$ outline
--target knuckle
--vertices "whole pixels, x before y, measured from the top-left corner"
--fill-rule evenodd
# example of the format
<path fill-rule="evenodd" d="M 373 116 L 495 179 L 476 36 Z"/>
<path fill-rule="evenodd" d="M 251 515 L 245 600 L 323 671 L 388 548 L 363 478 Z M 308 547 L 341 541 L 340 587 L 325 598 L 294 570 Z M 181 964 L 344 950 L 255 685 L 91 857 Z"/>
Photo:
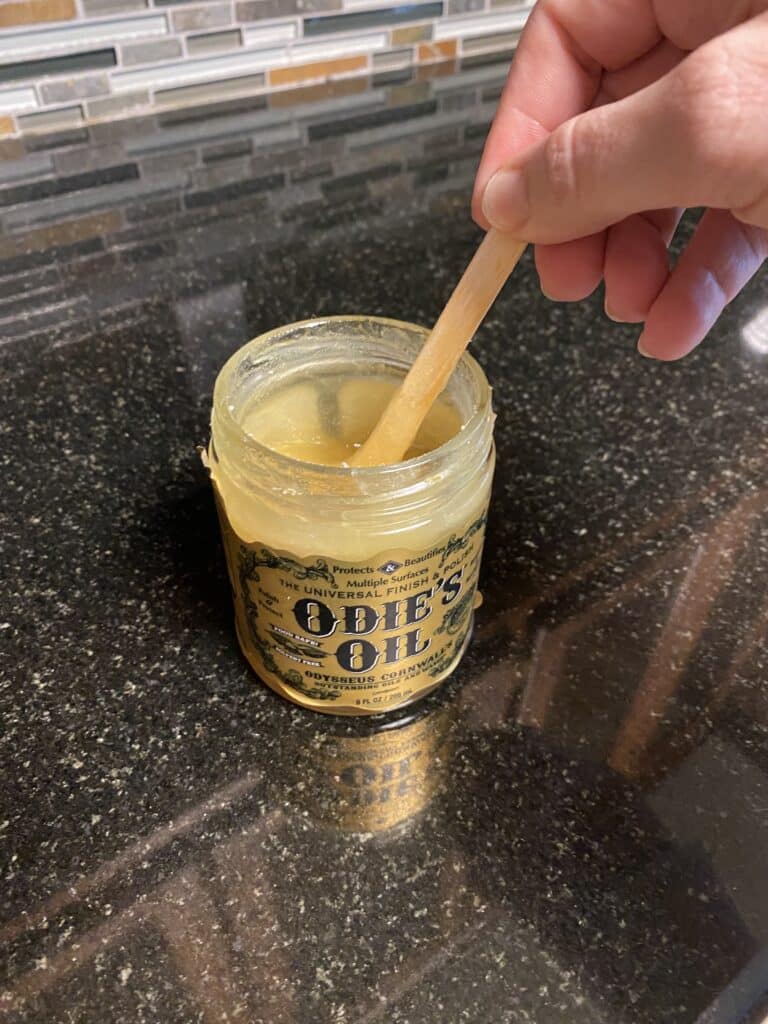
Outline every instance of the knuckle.
<path fill-rule="evenodd" d="M 558 205 L 573 201 L 578 195 L 578 183 L 579 145 L 578 138 L 581 134 L 578 128 L 579 119 L 574 119 L 564 124 L 550 136 L 546 148 L 546 169 L 549 191 L 554 202 Z"/>
<path fill-rule="evenodd" d="M 719 165 L 727 148 L 727 139 L 731 132 L 733 108 L 730 78 L 718 60 L 712 60 L 709 54 L 694 53 L 680 67 L 677 81 L 679 112 L 688 149 L 694 158 L 703 162 L 708 168 Z"/>
<path fill-rule="evenodd" d="M 689 157 L 707 175 L 701 179 L 711 186 L 717 199 L 722 202 L 744 181 L 741 172 L 754 164 L 756 144 L 765 149 L 754 130 L 756 120 L 765 101 L 754 88 L 749 74 L 745 72 L 743 60 L 723 39 L 695 50 L 676 70 L 676 95 L 678 119 Z"/>

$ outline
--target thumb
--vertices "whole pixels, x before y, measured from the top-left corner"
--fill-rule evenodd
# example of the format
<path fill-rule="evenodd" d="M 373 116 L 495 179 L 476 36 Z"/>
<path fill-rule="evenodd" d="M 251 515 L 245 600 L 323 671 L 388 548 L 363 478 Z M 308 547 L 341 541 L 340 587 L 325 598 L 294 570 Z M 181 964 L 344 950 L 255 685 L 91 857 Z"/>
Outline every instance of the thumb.
<path fill-rule="evenodd" d="M 633 214 L 656 208 L 703 205 L 734 209 L 749 207 L 751 223 L 761 223 L 766 214 L 762 203 L 746 204 L 744 199 L 752 193 L 764 196 L 768 145 L 762 133 L 753 128 L 764 120 L 764 89 L 741 88 L 749 72 L 748 60 L 724 82 L 728 64 L 720 59 L 714 43 L 693 54 L 659 81 L 627 98 L 591 110 L 564 123 L 541 142 L 510 161 L 490 179 L 483 193 L 482 212 L 490 225 L 532 242 L 557 243 L 594 233 Z"/>
<path fill-rule="evenodd" d="M 482 211 L 482 200 L 486 186 L 495 172 L 514 158 L 520 159 L 525 151 L 543 139 L 549 133 L 540 122 L 515 106 L 512 101 L 512 97 L 508 100 L 504 95 L 485 143 L 482 156 L 475 179 L 472 200 L 472 214 L 477 223 L 487 230 L 489 225 Z"/>

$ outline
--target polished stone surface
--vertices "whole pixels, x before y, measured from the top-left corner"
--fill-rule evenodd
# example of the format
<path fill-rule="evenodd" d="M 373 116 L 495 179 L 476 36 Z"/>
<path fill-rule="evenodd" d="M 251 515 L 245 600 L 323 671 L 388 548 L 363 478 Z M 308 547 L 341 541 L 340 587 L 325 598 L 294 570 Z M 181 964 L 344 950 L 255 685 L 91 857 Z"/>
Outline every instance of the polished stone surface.
<path fill-rule="evenodd" d="M 329 115 L 327 97 L 282 113 L 281 130 L 304 117 L 302 150 L 290 149 L 290 131 L 262 158 L 274 180 L 266 200 L 241 162 L 200 201 L 200 172 L 179 158 L 179 124 L 127 122 L 90 139 L 63 137 L 4 158 L 15 174 L 0 265 L 2 471 L 0 620 L 3 796 L 0 811 L 0 1012 L 19 1022 L 162 1022 L 497 1024 L 712 1024 L 762 1021 L 768 987 L 768 699 L 765 684 L 768 589 L 768 442 L 761 426 L 768 403 L 768 278 L 752 283 L 699 352 L 679 365 L 654 364 L 634 354 L 634 331 L 607 322 L 597 297 L 576 307 L 544 300 L 528 256 L 479 334 L 474 349 L 495 387 L 499 457 L 474 643 L 455 677 L 431 698 L 398 715 L 356 722 L 314 715 L 282 701 L 254 678 L 237 651 L 212 499 L 195 448 L 206 441 L 211 386 L 217 367 L 241 342 L 274 325 L 320 313 L 367 312 L 430 323 L 479 239 L 466 211 L 466 190 L 504 69 L 480 67 L 428 83 L 374 84 Z M 163 196 L 140 199 L 154 165 L 142 165 L 139 185 L 107 175 L 86 203 L 83 188 L 39 200 L 50 219 L 27 201 L 43 153 L 74 174 L 91 165 L 120 167 L 137 146 L 165 172 Z M 228 112 L 199 112 L 196 131 L 211 147 Z M 81 221 L 96 217 L 99 234 L 89 237 Z"/>

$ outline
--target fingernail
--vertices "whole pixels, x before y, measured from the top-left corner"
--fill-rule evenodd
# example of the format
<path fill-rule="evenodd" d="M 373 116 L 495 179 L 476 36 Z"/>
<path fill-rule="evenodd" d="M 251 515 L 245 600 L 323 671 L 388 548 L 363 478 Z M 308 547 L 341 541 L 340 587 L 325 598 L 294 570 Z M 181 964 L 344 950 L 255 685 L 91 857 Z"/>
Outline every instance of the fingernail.
<path fill-rule="evenodd" d="M 628 322 L 613 313 L 607 300 L 606 301 L 604 306 L 605 316 L 613 322 L 619 324 Z"/>
<path fill-rule="evenodd" d="M 657 358 L 645 348 L 643 342 L 643 336 L 641 335 L 638 341 L 637 346 L 637 350 L 640 355 L 647 358 L 652 359 Z"/>
<path fill-rule="evenodd" d="M 488 221 L 494 226 L 502 230 L 512 231 L 522 226 L 528 218 L 529 209 L 526 180 L 523 174 L 517 170 L 502 169 L 493 176 L 486 187 L 483 197 L 483 212 Z"/>

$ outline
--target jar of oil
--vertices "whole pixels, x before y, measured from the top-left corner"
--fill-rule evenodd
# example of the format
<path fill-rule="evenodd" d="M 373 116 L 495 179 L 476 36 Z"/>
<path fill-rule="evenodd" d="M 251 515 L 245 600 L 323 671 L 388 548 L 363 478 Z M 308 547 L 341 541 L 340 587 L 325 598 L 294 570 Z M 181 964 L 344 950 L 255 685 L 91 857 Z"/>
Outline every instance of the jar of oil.
<path fill-rule="evenodd" d="M 278 328 L 246 344 L 224 365 L 215 385 L 208 464 L 217 499 L 241 648 L 251 665 L 268 685 L 301 705 L 336 714 L 374 714 L 404 706 L 432 690 L 453 671 L 469 643 L 494 461 L 490 388 L 477 362 L 465 354 L 404 460 L 393 465 L 354 469 L 347 464 L 352 453 L 363 443 L 427 337 L 424 328 L 397 321 L 359 316 L 318 319 Z"/>

